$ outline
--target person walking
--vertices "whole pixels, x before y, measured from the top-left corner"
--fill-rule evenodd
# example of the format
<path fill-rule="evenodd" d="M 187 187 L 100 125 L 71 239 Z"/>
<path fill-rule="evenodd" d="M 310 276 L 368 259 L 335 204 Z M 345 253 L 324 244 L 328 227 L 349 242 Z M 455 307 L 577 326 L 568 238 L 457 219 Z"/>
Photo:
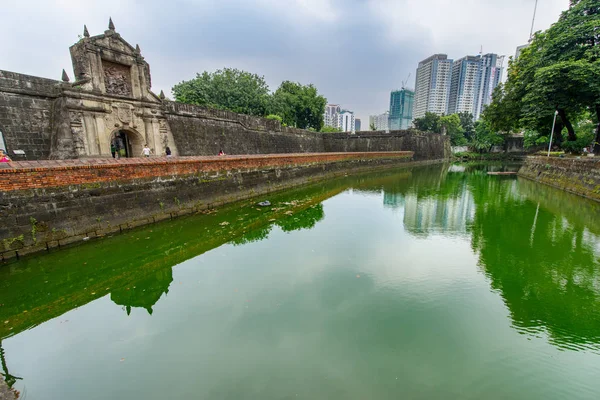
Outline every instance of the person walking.
<path fill-rule="evenodd" d="M 165 150 L 166 156 L 166 157 L 170 157 L 172 156 L 171 149 L 167 146 Z"/>
<path fill-rule="evenodd" d="M 145 144 L 141 155 L 145 157 L 150 157 L 151 153 L 151 149 L 148 146 L 148 144 Z"/>
<path fill-rule="evenodd" d="M 3 149 L 0 149 L 0 163 L 5 163 L 13 161 L 8 156 Z"/>

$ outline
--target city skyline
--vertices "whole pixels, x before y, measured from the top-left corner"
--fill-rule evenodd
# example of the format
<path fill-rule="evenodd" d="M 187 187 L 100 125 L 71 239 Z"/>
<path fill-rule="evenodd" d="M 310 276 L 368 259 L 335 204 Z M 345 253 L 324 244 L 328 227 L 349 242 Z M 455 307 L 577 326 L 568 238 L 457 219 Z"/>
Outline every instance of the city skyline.
<path fill-rule="evenodd" d="M 118 32 L 140 46 L 147 61 L 152 65 L 153 91 L 159 93 L 162 89 L 170 98 L 172 85 L 192 78 L 199 72 L 231 67 L 263 75 L 273 92 L 283 80 L 313 83 L 330 103 L 341 103 L 363 120 L 388 108 L 390 91 L 401 87 L 409 73 L 413 74 L 405 87 L 413 89 L 417 62 L 432 54 L 444 52 L 452 59 L 484 51 L 509 56 L 528 39 L 534 0 L 510 0 L 502 4 L 469 4 L 469 13 L 460 12 L 460 1 L 450 4 L 440 1 L 351 0 L 347 2 L 335 0 L 291 0 L 285 4 L 272 0 L 241 1 L 227 0 L 218 3 L 206 0 L 179 0 L 166 7 L 161 2 L 150 0 L 142 6 L 135 2 L 114 0 L 79 2 L 66 0 L 59 2 L 25 0 L 6 4 L 3 10 L 5 32 L 10 32 L 9 39 L 0 43 L 0 68 L 59 80 L 63 67 L 73 79 L 70 56 L 65 47 L 77 41 L 85 23 L 92 35 L 105 32 L 109 15 L 113 18 Z M 568 6 L 568 0 L 546 0 L 538 10 L 534 31 L 547 29 Z M 321 45 L 324 36 L 338 43 L 339 53 Z M 493 14 L 502 23 L 480 26 L 480 19 Z M 424 19 L 419 16 L 431 9 L 437 11 Z M 39 39 L 51 33 L 53 40 L 49 43 Z M 355 50 L 348 53 L 341 50 L 349 46 Z M 27 15 L 27 28 L 23 23 L 23 15 Z"/>

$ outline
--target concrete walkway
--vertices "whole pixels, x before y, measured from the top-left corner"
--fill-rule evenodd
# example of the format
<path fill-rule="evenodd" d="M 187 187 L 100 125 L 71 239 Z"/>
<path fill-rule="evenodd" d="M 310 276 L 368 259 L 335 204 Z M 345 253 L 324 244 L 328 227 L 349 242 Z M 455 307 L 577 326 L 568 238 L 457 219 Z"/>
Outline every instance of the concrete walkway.
<path fill-rule="evenodd" d="M 376 152 L 336 152 L 314 153 L 296 153 L 229 155 L 221 156 L 190 156 L 172 157 L 158 156 L 125 158 L 115 159 L 111 157 L 99 158 L 86 158 L 62 160 L 34 160 L 14 161 L 7 163 L 0 163 L 0 172 L 8 170 L 48 168 L 84 168 L 110 166 L 137 165 L 148 165 L 170 163 L 192 163 L 201 162 L 210 164 L 215 163 L 247 161 L 262 161 L 286 159 L 290 162 L 323 158 L 371 158 L 413 156 L 413 151 L 378 151 Z"/>

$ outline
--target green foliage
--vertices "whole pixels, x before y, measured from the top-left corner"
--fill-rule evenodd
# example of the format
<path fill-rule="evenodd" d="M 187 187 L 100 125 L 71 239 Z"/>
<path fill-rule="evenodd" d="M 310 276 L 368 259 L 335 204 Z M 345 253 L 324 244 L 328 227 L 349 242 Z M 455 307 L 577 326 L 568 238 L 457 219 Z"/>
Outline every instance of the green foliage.
<path fill-rule="evenodd" d="M 458 114 L 451 114 L 453 115 L 442 116 L 439 121 L 440 130 L 450 136 L 451 145 L 455 146 L 459 146 L 467 144 L 467 140 L 464 136 L 464 130 L 462 126 Z"/>
<path fill-rule="evenodd" d="M 426 112 L 424 116 L 420 118 L 416 118 L 413 122 L 416 129 L 425 132 L 440 133 L 440 116 L 434 113 Z"/>
<path fill-rule="evenodd" d="M 474 149 L 481 153 L 488 152 L 492 149 L 493 146 L 500 145 L 504 142 L 504 136 L 495 132 L 491 127 L 490 123 L 485 120 L 481 120 L 483 121 L 478 121 L 475 125 L 475 134 L 473 139 L 471 145 Z"/>
<path fill-rule="evenodd" d="M 508 134 L 515 132 L 519 126 L 520 104 L 515 99 L 517 94 L 510 91 L 512 90 L 508 83 L 506 89 L 501 83 L 494 91 L 492 97 L 492 101 L 485 109 L 481 118 L 485 120 L 489 128 L 495 132 L 502 132 Z"/>
<path fill-rule="evenodd" d="M 371 123 L 369 127 L 369 128 L 371 131 L 375 131 L 377 130 L 375 124 L 373 123 Z"/>
<path fill-rule="evenodd" d="M 597 0 L 573 0 L 568 10 L 562 13 L 558 21 L 546 31 L 537 34 L 528 48 L 524 49 L 518 60 L 509 62 L 508 79 L 504 86 L 498 88 L 494 94 L 492 103 L 484 110 L 484 117 L 495 131 L 509 132 L 524 129 L 540 133 L 535 139 L 530 134 L 529 145 L 538 141 L 541 137 L 550 135 L 555 111 L 559 111 L 554 133 L 558 143 L 562 142 L 561 131 L 566 127 L 568 141 L 577 141 L 578 133 L 574 127 L 587 109 L 595 112 L 597 121 L 600 116 L 600 42 L 598 38 L 598 26 L 600 26 L 600 8 Z"/>
<path fill-rule="evenodd" d="M 281 116 L 274 114 L 270 114 L 265 117 L 265 118 L 271 120 L 276 120 L 280 122 L 280 124 L 283 120 Z"/>
<path fill-rule="evenodd" d="M 342 132 L 342 130 L 341 129 L 328 126 L 325 126 L 325 125 L 321 128 L 321 132 L 326 133 L 333 133 Z"/>
<path fill-rule="evenodd" d="M 561 148 L 566 152 L 573 154 L 583 154 L 583 148 L 589 146 L 593 143 L 594 137 L 594 133 L 590 132 L 584 133 L 583 132 L 577 135 L 577 139 L 574 141 L 566 141 L 562 143 Z"/>
<path fill-rule="evenodd" d="M 463 134 L 467 141 L 471 141 L 475 133 L 474 118 L 473 114 L 466 112 L 461 112 L 457 114 L 460 120 L 460 123 L 463 129 Z"/>
<path fill-rule="evenodd" d="M 176 100 L 180 102 L 228 110 L 238 113 L 260 116 L 265 116 L 269 102 L 269 89 L 264 77 L 241 70 L 229 68 L 225 68 L 212 73 L 206 72 L 197 74 L 196 78 L 189 81 L 184 81 L 174 86 L 172 90 Z"/>
<path fill-rule="evenodd" d="M 440 133 L 444 133 L 450 136 L 452 146 L 466 145 L 468 142 L 464 135 L 465 130 L 461 123 L 461 118 L 459 114 L 455 114 L 444 116 L 440 116 L 434 113 L 428 112 L 423 116 L 425 117 L 415 119 L 413 123 L 414 123 L 416 129 L 425 132 Z"/>
<path fill-rule="evenodd" d="M 304 129 L 312 128 L 318 131 L 321 130 L 324 123 L 323 118 L 327 101 L 323 96 L 318 94 L 316 87 L 312 84 L 308 85 L 302 85 L 299 83 L 284 81 L 273 95 L 271 101 L 271 111 L 282 117 L 283 122 L 289 126 Z"/>

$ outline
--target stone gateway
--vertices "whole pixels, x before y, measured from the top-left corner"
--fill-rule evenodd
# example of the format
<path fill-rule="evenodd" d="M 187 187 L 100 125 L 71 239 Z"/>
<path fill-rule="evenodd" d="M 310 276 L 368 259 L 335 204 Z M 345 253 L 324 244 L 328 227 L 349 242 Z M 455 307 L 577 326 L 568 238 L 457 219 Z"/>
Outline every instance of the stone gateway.
<path fill-rule="evenodd" d="M 220 110 L 179 103 L 166 100 L 164 94 L 157 95 L 151 91 L 150 67 L 143 57 L 139 46 L 133 47 L 117 33 L 111 19 L 107 30 L 102 35 L 90 36 L 85 26 L 82 37 L 70 49 L 74 73 L 74 82 L 63 69 L 61 81 L 36 77 L 0 70 L 0 147 L 5 148 L 13 160 L 76 159 L 87 158 L 140 157 L 145 143 L 151 148 L 154 155 L 164 155 L 167 146 L 173 156 L 216 155 L 221 148 L 228 154 L 256 154 L 330 152 L 414 151 L 416 160 L 445 159 L 451 155 L 448 137 L 411 131 L 381 132 L 359 132 L 355 135 L 318 133 L 283 126 L 277 121 Z"/>

